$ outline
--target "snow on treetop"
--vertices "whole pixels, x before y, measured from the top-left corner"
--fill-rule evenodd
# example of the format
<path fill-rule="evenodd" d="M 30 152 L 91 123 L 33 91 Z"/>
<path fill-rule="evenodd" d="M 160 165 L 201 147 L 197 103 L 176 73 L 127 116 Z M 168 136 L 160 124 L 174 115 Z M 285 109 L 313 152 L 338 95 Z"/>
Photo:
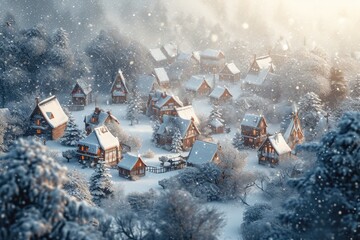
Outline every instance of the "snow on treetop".
<path fill-rule="evenodd" d="M 202 141 L 196 140 L 189 154 L 187 162 L 194 164 L 203 164 L 211 162 L 218 150 L 218 145 L 215 143 L 206 142 Z"/>
<path fill-rule="evenodd" d="M 38 103 L 38 106 L 43 115 L 45 119 L 52 128 L 55 128 L 59 126 L 68 122 L 68 116 L 66 115 L 56 97 L 57 96 L 52 96 Z"/>
<path fill-rule="evenodd" d="M 162 61 L 167 60 L 166 56 L 163 53 L 160 48 L 155 48 L 157 49 L 151 49 L 149 50 L 151 55 L 156 62 L 158 62 Z"/>

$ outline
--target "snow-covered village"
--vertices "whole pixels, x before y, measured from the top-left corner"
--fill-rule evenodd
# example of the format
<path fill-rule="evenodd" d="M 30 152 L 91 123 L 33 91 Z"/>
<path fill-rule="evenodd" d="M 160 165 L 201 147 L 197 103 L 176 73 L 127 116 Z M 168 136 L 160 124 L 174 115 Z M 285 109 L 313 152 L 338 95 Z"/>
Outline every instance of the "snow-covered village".
<path fill-rule="evenodd" d="M 0 0 L 0 240 L 62 239 L 67 240 L 132 239 L 226 240 L 315 239 L 354 240 L 360 238 L 360 34 L 357 30 L 360 20 L 360 2 L 353 0 L 268 0 L 199 0 L 195 1 L 155 0 Z"/>

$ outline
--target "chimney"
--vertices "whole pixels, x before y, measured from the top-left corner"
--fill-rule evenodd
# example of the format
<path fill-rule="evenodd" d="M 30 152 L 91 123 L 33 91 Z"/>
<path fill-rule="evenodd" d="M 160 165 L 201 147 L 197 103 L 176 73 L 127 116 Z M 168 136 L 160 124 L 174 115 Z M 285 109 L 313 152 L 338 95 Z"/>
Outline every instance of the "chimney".
<path fill-rule="evenodd" d="M 38 105 L 40 101 L 39 97 L 36 97 L 35 99 L 36 107 Z"/>
<path fill-rule="evenodd" d="M 161 93 L 161 97 L 164 98 L 168 95 L 167 94 L 165 90 L 164 92 Z"/>
<path fill-rule="evenodd" d="M 95 112 L 97 115 L 100 111 L 100 108 L 99 107 L 95 107 Z"/>
<path fill-rule="evenodd" d="M 108 115 L 111 115 L 111 111 L 109 109 L 107 112 Z"/>
<path fill-rule="evenodd" d="M 256 54 L 254 54 L 254 61 L 256 61 Z"/>

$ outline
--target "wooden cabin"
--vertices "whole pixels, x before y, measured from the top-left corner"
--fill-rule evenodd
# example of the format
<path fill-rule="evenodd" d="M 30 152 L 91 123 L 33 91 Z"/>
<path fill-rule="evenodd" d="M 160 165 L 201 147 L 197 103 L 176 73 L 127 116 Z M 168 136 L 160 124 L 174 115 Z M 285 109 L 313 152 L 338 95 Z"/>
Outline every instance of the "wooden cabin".
<path fill-rule="evenodd" d="M 136 156 L 128 154 L 124 154 L 117 166 L 118 168 L 119 176 L 133 180 L 136 180 L 136 176 L 137 177 L 145 176 L 146 172 L 146 165 L 140 156 Z"/>
<path fill-rule="evenodd" d="M 30 128 L 28 134 L 37 136 L 45 139 L 52 140 L 56 140 L 63 136 L 66 128 L 69 117 L 65 113 L 57 99 L 56 96 L 52 96 L 40 102 L 38 97 L 36 100 L 36 104 L 35 108 L 30 116 Z"/>
<path fill-rule="evenodd" d="M 188 120 L 193 120 L 196 126 L 198 126 L 200 125 L 200 121 L 197 116 L 192 105 L 187 105 L 189 106 L 179 107 L 175 107 L 176 114 L 175 115 L 175 116 Z"/>
<path fill-rule="evenodd" d="M 119 70 L 113 82 L 111 89 L 111 97 L 112 103 L 125 103 L 127 100 L 127 98 L 129 91 L 126 84 L 126 80 L 121 70 Z"/>
<path fill-rule="evenodd" d="M 87 135 L 89 135 L 96 127 L 109 124 L 109 123 L 120 124 L 120 123 L 117 118 L 113 115 L 112 115 L 110 111 L 106 112 L 98 107 L 95 107 L 95 108 L 94 112 L 89 115 L 85 116 L 84 120 L 85 126 L 85 130 Z"/>
<path fill-rule="evenodd" d="M 185 87 L 186 91 L 188 91 L 191 95 L 196 96 L 207 96 L 210 94 L 211 90 L 211 86 L 209 81 L 203 76 L 193 76 L 186 82 Z"/>
<path fill-rule="evenodd" d="M 227 87 L 216 86 L 210 94 L 209 96 L 212 103 L 215 104 L 220 104 L 233 101 L 232 100 L 233 96 Z"/>
<path fill-rule="evenodd" d="M 250 67 L 250 68 L 244 80 L 244 84 L 247 85 L 256 86 L 260 86 L 264 84 L 265 82 L 274 77 L 274 70 L 275 68 L 272 62 L 272 58 L 268 55 L 260 57 L 257 58 L 256 55 L 255 55 Z"/>
<path fill-rule="evenodd" d="M 211 130 L 212 133 L 215 134 L 220 134 L 224 133 L 225 129 L 225 128 L 224 124 L 217 119 L 214 119 L 210 121 L 208 125 Z"/>
<path fill-rule="evenodd" d="M 177 117 L 166 115 L 163 116 L 163 121 L 156 133 L 156 144 L 160 146 L 169 146 L 172 144 L 173 136 L 176 130 L 179 129 L 181 134 L 182 140 L 182 149 L 185 150 L 191 148 L 197 138 L 200 134 L 200 132 L 193 120 L 189 120 Z"/>
<path fill-rule="evenodd" d="M 118 138 L 113 136 L 107 128 L 106 126 L 95 127 L 93 132 L 85 138 L 79 141 L 78 146 L 77 152 L 78 158 L 82 163 L 89 165 L 96 166 L 98 161 L 104 161 L 110 166 L 116 166 L 121 158 L 121 147 Z"/>
<path fill-rule="evenodd" d="M 263 143 L 258 150 L 258 158 L 259 164 L 269 164 L 272 166 L 278 165 L 279 161 L 289 159 L 291 156 L 291 149 L 286 142 L 281 133 L 277 133 L 275 134 L 267 137 L 265 141 Z"/>
<path fill-rule="evenodd" d="M 291 122 L 290 123 L 284 134 L 284 139 L 291 149 L 294 149 L 297 144 L 300 144 L 304 142 L 305 138 L 304 139 L 304 134 L 302 130 L 300 120 L 298 116 L 298 113 L 299 112 L 295 111 L 292 116 Z"/>
<path fill-rule="evenodd" d="M 147 115 L 149 116 L 153 116 L 158 119 L 161 120 L 163 115 L 170 115 L 175 116 L 176 112 L 175 108 L 177 107 L 181 107 L 184 105 L 183 104 L 177 96 L 166 94 L 168 93 L 160 91 L 156 91 L 154 92 L 149 94 L 149 97 L 147 105 Z"/>
<path fill-rule="evenodd" d="M 85 106 L 91 103 L 92 103 L 93 99 L 92 98 L 92 89 L 90 85 L 83 79 L 78 79 L 77 78 L 76 83 L 71 93 L 73 106 L 74 105 L 78 105 Z"/>
<path fill-rule="evenodd" d="M 160 48 L 156 48 L 154 49 L 150 49 L 149 52 L 150 59 L 154 67 L 163 67 L 167 65 L 168 65 L 167 58 L 161 50 Z"/>
<path fill-rule="evenodd" d="M 205 73 L 218 73 L 224 68 L 225 64 L 225 56 L 223 52 L 219 50 L 209 49 L 203 50 L 205 51 L 200 52 L 200 67 L 202 72 Z"/>
<path fill-rule="evenodd" d="M 214 143 L 197 140 L 196 140 L 194 144 L 191 149 L 187 158 L 187 164 L 191 166 L 200 165 L 208 163 L 212 163 L 219 164 L 220 162 L 219 155 L 219 151 L 221 151 L 221 146 L 215 143 Z"/>
<path fill-rule="evenodd" d="M 169 64 L 173 63 L 178 55 L 178 47 L 175 43 L 171 42 L 164 45 L 160 48 L 162 52 L 166 57 Z"/>
<path fill-rule="evenodd" d="M 227 63 L 224 68 L 220 71 L 219 76 L 219 80 L 235 82 L 240 80 L 240 71 L 234 63 Z"/>
<path fill-rule="evenodd" d="M 163 68 L 154 68 L 154 72 L 153 73 L 160 87 L 167 88 L 171 87 L 170 86 L 170 81 L 167 73 L 165 69 Z"/>
<path fill-rule="evenodd" d="M 133 91 L 136 91 L 141 101 L 141 108 L 143 112 L 146 112 L 147 104 L 149 98 L 149 94 L 152 93 L 157 90 L 160 90 L 161 88 L 158 84 L 154 75 L 147 75 L 141 74 L 143 75 L 137 75 L 135 80 L 136 86 L 135 90 Z"/>
<path fill-rule="evenodd" d="M 244 140 L 244 146 L 246 146 L 254 148 L 259 147 L 267 137 L 267 124 L 265 118 L 262 116 L 251 114 L 245 114 L 245 115 L 241 123 L 241 134 Z"/>

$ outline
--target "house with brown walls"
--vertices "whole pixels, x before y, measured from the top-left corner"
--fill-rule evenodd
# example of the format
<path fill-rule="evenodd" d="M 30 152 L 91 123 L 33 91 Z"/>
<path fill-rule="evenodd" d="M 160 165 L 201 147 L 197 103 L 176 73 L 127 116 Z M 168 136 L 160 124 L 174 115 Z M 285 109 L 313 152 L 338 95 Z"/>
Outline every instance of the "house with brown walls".
<path fill-rule="evenodd" d="M 163 115 L 170 115 L 175 116 L 176 112 L 175 108 L 177 107 L 181 107 L 184 105 L 183 104 L 178 97 L 168 93 L 164 91 L 156 91 L 154 92 L 149 94 L 149 97 L 147 105 L 147 115 L 149 116 L 153 116 L 158 119 L 161 120 Z"/>
<path fill-rule="evenodd" d="M 110 90 L 112 103 L 124 103 L 127 101 L 127 97 L 129 93 L 129 91 L 126 84 L 126 80 L 121 70 L 119 70 L 114 80 Z"/>
<path fill-rule="evenodd" d="M 93 99 L 92 98 L 92 89 L 90 85 L 83 79 L 77 79 L 73 89 L 71 93 L 73 106 L 74 105 L 80 105 L 85 106 L 91 103 L 92 103 Z"/>
<path fill-rule="evenodd" d="M 280 161 L 288 159 L 291 157 L 291 149 L 286 142 L 281 133 L 277 133 L 275 134 L 267 137 L 258 150 L 258 158 L 259 164 L 269 164 L 273 166 L 277 165 Z"/>
<path fill-rule="evenodd" d="M 205 76 L 200 76 L 196 75 L 198 76 L 193 76 L 185 83 L 185 87 L 186 91 L 190 93 L 191 95 L 196 97 L 207 96 L 210 94 L 211 90 L 211 88 L 210 81 L 205 78 Z"/>
<path fill-rule="evenodd" d="M 244 146 L 255 148 L 260 146 L 266 138 L 267 136 L 267 124 L 265 119 L 263 116 L 252 114 L 245 114 L 245 115 L 241 123 L 241 134 L 244 140 Z"/>
<path fill-rule="evenodd" d="M 227 63 L 223 69 L 219 72 L 219 80 L 227 81 L 236 82 L 240 80 L 240 71 L 234 63 Z"/>
<path fill-rule="evenodd" d="M 203 50 L 205 51 L 200 52 L 200 68 L 203 73 L 219 73 L 220 70 L 224 68 L 225 64 L 225 56 L 223 52 L 219 50 L 209 49 Z"/>
<path fill-rule="evenodd" d="M 120 161 L 117 165 L 119 176 L 129 179 L 134 180 L 139 177 L 145 176 L 146 172 L 146 165 L 140 156 L 135 156 L 127 153 L 123 155 L 122 159 Z"/>
<path fill-rule="evenodd" d="M 212 103 L 215 104 L 222 104 L 227 102 L 231 102 L 233 98 L 233 96 L 227 87 L 223 86 L 225 87 L 220 86 L 216 86 L 210 94 L 209 96 Z"/>
<path fill-rule="evenodd" d="M 104 110 L 99 108 L 100 107 L 95 107 L 95 110 L 90 114 L 84 117 L 85 128 L 86 134 L 89 135 L 94 129 L 94 128 L 105 125 L 109 123 L 120 124 L 119 120 L 113 115 L 112 115 L 110 111 L 105 112 Z"/>
<path fill-rule="evenodd" d="M 212 163 L 219 164 L 220 162 L 219 155 L 219 151 L 221 151 L 221 148 L 219 144 L 204 141 L 196 140 L 191 149 L 187 158 L 187 164 L 191 166 L 200 165 L 208 163 Z"/>

